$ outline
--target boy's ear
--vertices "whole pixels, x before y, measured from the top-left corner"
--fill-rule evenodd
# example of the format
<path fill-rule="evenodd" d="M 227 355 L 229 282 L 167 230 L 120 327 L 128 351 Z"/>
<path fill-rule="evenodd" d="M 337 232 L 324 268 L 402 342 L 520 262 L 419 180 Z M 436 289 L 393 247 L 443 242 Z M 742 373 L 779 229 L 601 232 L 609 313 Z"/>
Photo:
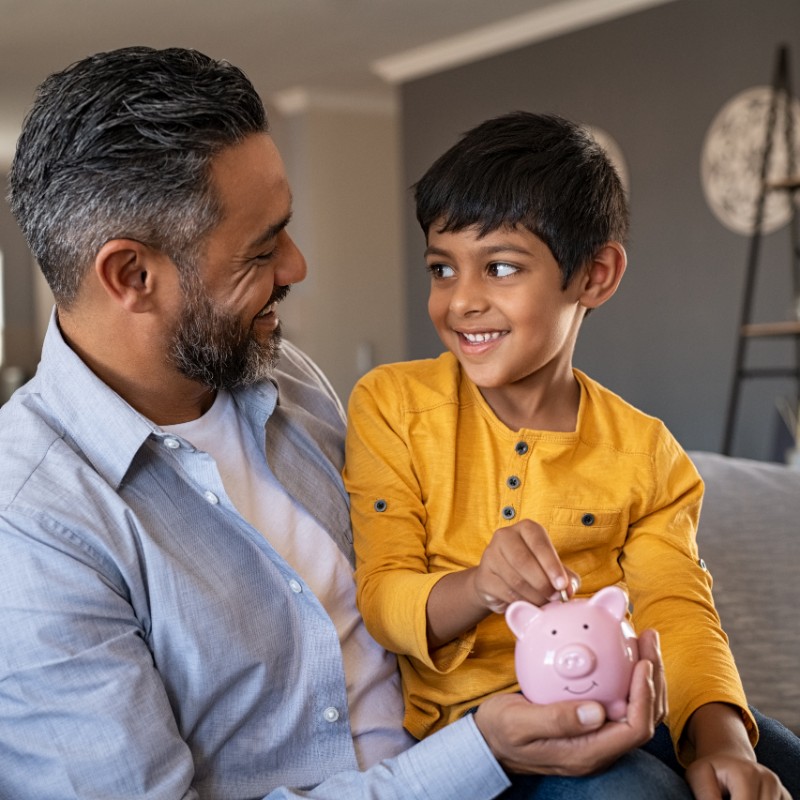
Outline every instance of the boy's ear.
<path fill-rule="evenodd" d="M 159 272 L 163 267 L 165 256 L 142 242 L 129 239 L 112 239 L 105 243 L 97 253 L 94 263 L 94 271 L 102 288 L 111 299 L 132 313 L 142 313 L 153 309 L 154 303 L 154 294 L 159 282 Z"/>
<path fill-rule="evenodd" d="M 578 302 L 587 309 L 597 308 L 608 300 L 616 291 L 625 271 L 627 264 L 627 256 L 624 247 L 616 242 L 609 242 L 600 248 L 586 268 L 583 278 L 583 286 Z"/>

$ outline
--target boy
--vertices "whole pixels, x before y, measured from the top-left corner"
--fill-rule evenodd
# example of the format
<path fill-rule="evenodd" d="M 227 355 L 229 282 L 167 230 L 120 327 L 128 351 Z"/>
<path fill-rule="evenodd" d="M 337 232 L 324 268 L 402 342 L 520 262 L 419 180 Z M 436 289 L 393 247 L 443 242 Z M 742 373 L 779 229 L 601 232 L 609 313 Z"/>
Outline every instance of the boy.
<path fill-rule="evenodd" d="M 698 796 L 710 783 L 730 792 L 747 783 L 763 788 L 766 796 L 785 796 L 774 773 L 757 763 L 753 748 L 759 734 L 712 601 L 711 582 L 694 540 L 704 486 L 692 463 L 661 422 L 638 411 L 571 366 L 582 318 L 613 296 L 626 269 L 627 203 L 618 177 L 602 150 L 576 125 L 556 117 L 518 112 L 479 124 L 436 161 L 416 186 L 417 217 L 427 238 L 426 261 L 432 279 L 428 312 L 448 352 L 436 359 L 380 367 L 362 379 L 351 396 L 345 477 L 350 496 L 357 558 L 358 604 L 368 627 L 377 641 L 400 655 L 406 703 L 405 727 L 421 739 L 495 694 L 517 690 L 513 659 L 514 639 L 501 614 L 517 598 L 541 605 L 556 592 L 590 594 L 617 583 L 628 589 L 636 629 L 655 628 L 661 637 L 670 703 L 669 730 L 691 787 Z"/>

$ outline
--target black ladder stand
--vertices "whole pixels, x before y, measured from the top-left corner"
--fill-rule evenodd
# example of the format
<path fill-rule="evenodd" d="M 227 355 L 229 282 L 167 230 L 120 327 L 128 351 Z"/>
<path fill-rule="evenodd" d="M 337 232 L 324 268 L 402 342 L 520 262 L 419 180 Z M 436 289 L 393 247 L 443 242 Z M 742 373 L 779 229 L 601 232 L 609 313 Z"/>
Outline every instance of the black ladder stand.
<path fill-rule="evenodd" d="M 735 364 L 728 405 L 722 451 L 726 455 L 731 455 L 742 380 L 749 378 L 793 377 L 796 382 L 796 400 L 800 393 L 800 320 L 762 323 L 753 323 L 751 319 L 762 235 L 765 201 L 770 192 L 780 191 L 788 193 L 790 199 L 791 215 L 789 226 L 791 242 L 791 259 L 793 287 L 795 300 L 800 299 L 800 240 L 796 192 L 800 191 L 800 183 L 794 151 L 794 113 L 790 79 L 788 47 L 780 46 L 777 54 L 760 175 L 760 187 L 755 208 L 753 232 L 751 236 L 735 358 Z M 795 349 L 795 366 L 750 368 L 746 366 L 746 344 L 753 337 L 794 337 Z M 769 181 L 768 176 L 777 127 L 778 109 L 782 103 L 784 110 L 784 130 L 787 159 L 787 173 L 785 180 Z"/>

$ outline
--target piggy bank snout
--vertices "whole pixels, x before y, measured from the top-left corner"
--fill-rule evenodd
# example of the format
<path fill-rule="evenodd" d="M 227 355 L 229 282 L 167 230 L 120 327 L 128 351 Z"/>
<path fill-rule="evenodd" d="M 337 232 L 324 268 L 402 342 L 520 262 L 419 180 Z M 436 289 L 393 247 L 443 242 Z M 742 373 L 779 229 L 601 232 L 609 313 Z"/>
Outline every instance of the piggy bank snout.
<path fill-rule="evenodd" d="M 591 674 L 596 669 L 597 661 L 595 654 L 592 649 L 585 645 L 577 643 L 573 643 L 563 647 L 557 651 L 554 662 L 554 667 L 557 673 L 565 678 L 578 678 Z"/>

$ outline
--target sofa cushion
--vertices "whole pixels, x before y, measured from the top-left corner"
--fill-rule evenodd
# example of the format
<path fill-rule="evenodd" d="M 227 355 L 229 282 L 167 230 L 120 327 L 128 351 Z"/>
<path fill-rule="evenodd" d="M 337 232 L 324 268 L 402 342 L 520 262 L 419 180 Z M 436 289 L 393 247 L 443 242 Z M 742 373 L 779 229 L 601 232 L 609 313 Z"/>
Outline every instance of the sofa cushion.
<path fill-rule="evenodd" d="M 690 452 L 690 456 L 704 480 L 706 489 L 698 531 L 698 547 L 714 579 L 713 595 L 750 703 L 764 713 L 779 720 L 800 734 L 800 471 L 781 465 L 702 452 Z"/>

